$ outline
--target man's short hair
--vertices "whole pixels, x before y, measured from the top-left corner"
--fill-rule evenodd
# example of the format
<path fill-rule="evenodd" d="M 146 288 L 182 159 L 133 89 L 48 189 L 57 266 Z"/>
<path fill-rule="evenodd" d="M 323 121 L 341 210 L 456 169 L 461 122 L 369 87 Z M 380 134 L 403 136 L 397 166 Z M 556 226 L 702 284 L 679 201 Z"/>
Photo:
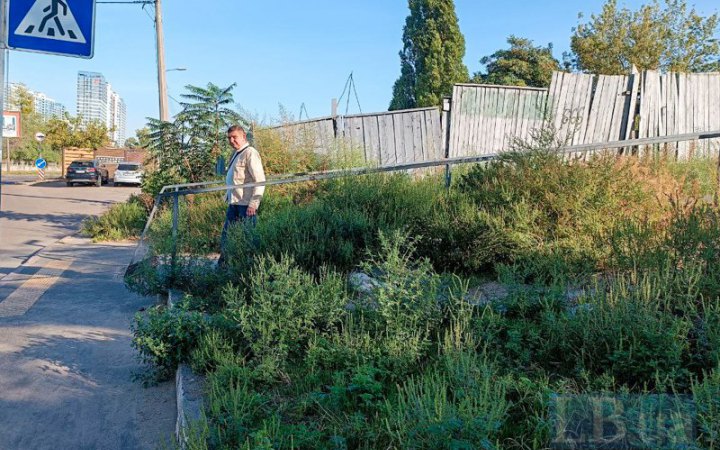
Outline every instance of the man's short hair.
<path fill-rule="evenodd" d="M 245 135 L 247 135 L 247 133 L 245 129 L 242 126 L 238 125 L 233 125 L 229 127 L 227 131 L 227 134 L 229 134 L 235 131 L 239 131 L 243 133 Z"/>

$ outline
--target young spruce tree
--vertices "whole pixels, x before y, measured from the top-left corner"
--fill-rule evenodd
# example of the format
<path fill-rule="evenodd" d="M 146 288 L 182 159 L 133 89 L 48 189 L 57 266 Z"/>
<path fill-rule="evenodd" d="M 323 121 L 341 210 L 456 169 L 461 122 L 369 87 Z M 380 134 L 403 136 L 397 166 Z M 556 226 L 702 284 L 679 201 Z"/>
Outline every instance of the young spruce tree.
<path fill-rule="evenodd" d="M 453 84 L 467 81 L 469 77 L 467 68 L 462 61 L 465 53 L 465 40 L 459 28 L 453 0 L 409 0 L 410 13 L 406 20 L 403 36 L 404 49 L 400 52 L 401 64 L 401 74 L 393 88 L 393 96 L 389 109 L 394 110 L 430 106 L 439 106 L 443 96 L 451 94 Z"/>

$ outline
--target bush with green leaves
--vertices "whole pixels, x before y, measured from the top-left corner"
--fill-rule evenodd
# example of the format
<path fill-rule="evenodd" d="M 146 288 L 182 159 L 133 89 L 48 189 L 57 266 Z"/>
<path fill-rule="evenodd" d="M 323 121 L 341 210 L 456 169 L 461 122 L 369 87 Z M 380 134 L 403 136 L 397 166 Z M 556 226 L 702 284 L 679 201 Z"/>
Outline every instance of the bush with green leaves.
<path fill-rule="evenodd" d="M 131 330 L 133 334 L 132 345 L 138 352 L 143 361 L 153 365 L 157 379 L 162 380 L 170 378 L 173 374 L 179 363 L 186 361 L 195 345 L 195 343 L 202 334 L 206 327 L 206 320 L 201 312 L 189 311 L 182 303 L 173 308 L 161 307 L 150 308 L 145 314 L 140 313 L 136 314 Z"/>
<path fill-rule="evenodd" d="M 126 202 L 113 205 L 107 212 L 98 217 L 90 217 L 83 222 L 83 232 L 91 237 L 96 241 L 100 241 L 121 240 L 131 238 L 137 238 L 141 234 L 147 220 L 148 214 L 143 202 L 138 196 L 133 196 Z"/>

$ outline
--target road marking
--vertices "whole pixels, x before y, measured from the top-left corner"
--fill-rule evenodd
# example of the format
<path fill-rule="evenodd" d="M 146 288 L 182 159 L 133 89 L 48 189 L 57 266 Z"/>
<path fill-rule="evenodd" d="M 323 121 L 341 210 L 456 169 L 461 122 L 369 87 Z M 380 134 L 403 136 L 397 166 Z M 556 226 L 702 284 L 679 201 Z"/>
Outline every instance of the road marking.
<path fill-rule="evenodd" d="M 33 307 L 46 291 L 52 287 L 60 278 L 63 273 L 72 263 L 72 259 L 61 259 L 59 260 L 51 260 L 46 264 L 34 275 L 20 286 L 0 303 L 0 318 L 23 316 L 29 309 Z"/>

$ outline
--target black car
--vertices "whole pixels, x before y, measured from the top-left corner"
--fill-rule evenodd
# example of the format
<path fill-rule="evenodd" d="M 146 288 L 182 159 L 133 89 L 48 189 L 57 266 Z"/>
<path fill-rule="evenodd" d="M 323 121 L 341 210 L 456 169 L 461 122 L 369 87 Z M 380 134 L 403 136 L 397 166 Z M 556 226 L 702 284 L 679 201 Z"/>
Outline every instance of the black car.
<path fill-rule="evenodd" d="M 108 171 L 104 168 L 95 160 L 76 160 L 71 163 L 67 169 L 66 178 L 67 186 L 72 186 L 75 184 L 95 184 L 97 187 L 108 182 Z"/>

